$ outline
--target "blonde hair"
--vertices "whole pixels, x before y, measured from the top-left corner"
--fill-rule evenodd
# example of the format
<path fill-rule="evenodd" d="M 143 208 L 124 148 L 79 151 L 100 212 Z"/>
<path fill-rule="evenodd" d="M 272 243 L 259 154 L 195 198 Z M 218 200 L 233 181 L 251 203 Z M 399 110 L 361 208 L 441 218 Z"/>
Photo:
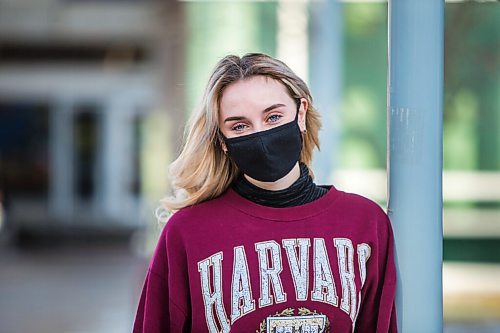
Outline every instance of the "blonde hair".
<path fill-rule="evenodd" d="M 239 171 L 237 167 L 222 150 L 218 124 L 218 118 L 220 101 L 225 88 L 234 82 L 258 75 L 266 76 L 282 83 L 286 88 L 293 99 L 305 98 L 308 103 L 306 127 L 300 159 L 309 167 L 311 166 L 313 149 L 319 146 L 318 132 L 321 126 L 319 115 L 313 106 L 311 94 L 305 82 L 301 79 L 284 63 L 265 54 L 251 53 L 240 57 L 233 55 L 229 55 L 220 60 L 213 71 L 205 90 L 201 104 L 193 113 L 186 127 L 184 144 L 181 152 L 177 159 L 170 165 L 170 176 L 174 192 L 173 196 L 167 197 L 160 201 L 164 207 L 170 212 L 214 198 L 224 193 L 237 176 Z"/>

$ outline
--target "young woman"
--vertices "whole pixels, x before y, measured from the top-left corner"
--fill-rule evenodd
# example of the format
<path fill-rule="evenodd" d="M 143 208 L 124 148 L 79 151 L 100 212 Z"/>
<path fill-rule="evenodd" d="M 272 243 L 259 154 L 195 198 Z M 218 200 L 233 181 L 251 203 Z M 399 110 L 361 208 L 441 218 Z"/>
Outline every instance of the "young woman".
<path fill-rule="evenodd" d="M 307 85 L 282 62 L 264 54 L 248 54 L 242 57 L 227 56 L 217 64 L 208 83 L 200 108 L 193 114 L 183 151 L 170 168 L 175 195 L 162 201 L 166 208 L 175 212 L 164 227 L 148 270 L 134 325 L 134 333 L 179 332 L 347 332 L 397 332 L 394 301 L 396 282 L 392 232 L 388 217 L 377 204 L 361 196 L 340 191 L 333 186 L 318 186 L 313 182 L 310 168 L 313 148 L 318 147 L 319 116 L 312 104 L 312 98 Z"/>

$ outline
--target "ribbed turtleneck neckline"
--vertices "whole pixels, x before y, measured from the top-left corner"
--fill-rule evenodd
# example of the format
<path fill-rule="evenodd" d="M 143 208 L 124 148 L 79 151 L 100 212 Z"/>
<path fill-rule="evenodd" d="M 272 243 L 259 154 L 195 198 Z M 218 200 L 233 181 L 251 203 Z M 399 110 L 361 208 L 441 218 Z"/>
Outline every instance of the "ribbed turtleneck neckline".
<path fill-rule="evenodd" d="M 313 201 L 321 197 L 328 192 L 327 188 L 321 187 L 316 185 L 309 174 L 309 169 L 304 163 L 300 163 L 300 176 L 291 186 L 285 189 L 275 191 L 263 189 L 251 183 L 241 174 L 232 185 L 233 189 L 241 196 L 257 204 L 277 208 L 282 208 L 302 205 Z"/>

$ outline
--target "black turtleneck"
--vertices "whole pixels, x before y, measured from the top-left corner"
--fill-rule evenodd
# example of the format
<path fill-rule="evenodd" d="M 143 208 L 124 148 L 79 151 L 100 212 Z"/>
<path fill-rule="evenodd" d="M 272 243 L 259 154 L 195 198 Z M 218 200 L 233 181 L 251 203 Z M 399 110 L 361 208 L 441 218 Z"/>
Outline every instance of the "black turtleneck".
<path fill-rule="evenodd" d="M 327 188 L 321 187 L 316 185 L 309 174 L 308 168 L 304 163 L 300 163 L 300 177 L 289 187 L 285 189 L 275 191 L 263 189 L 251 183 L 241 174 L 232 185 L 233 189 L 241 196 L 255 203 L 266 206 L 278 208 L 297 206 L 311 202 L 319 198 L 328 192 Z"/>

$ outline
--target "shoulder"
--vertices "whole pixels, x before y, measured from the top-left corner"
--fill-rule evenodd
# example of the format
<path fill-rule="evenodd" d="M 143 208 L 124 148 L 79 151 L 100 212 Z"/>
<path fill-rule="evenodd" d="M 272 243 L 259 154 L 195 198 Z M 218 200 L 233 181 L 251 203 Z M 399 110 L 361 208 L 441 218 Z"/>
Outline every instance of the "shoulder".
<path fill-rule="evenodd" d="M 356 193 L 345 192 L 343 191 L 342 202 L 343 205 L 356 210 L 360 212 L 368 214 L 372 214 L 376 217 L 387 217 L 387 215 L 383 208 L 375 201 L 364 196 Z"/>
<path fill-rule="evenodd" d="M 225 201 L 224 194 L 219 197 L 196 204 L 191 206 L 185 207 L 172 214 L 166 223 L 164 233 L 177 234 L 187 232 L 193 229 L 199 228 L 203 228 L 204 225 L 209 225 L 213 221 L 227 214 L 228 206 Z"/>
<path fill-rule="evenodd" d="M 386 249 L 392 243 L 393 235 L 392 225 L 389 217 L 385 210 L 375 201 L 359 194 L 354 193 L 344 192 L 342 206 L 345 207 L 350 207 L 349 216 L 354 217 L 354 220 L 359 221 L 363 227 L 362 226 L 362 231 L 365 235 L 369 234 L 373 243 L 368 243 L 373 245 L 376 244 L 379 249 Z"/>
<path fill-rule="evenodd" d="M 368 224 L 371 229 L 383 233 L 391 232 L 391 225 L 390 220 L 385 210 L 375 201 L 360 194 L 341 191 L 343 192 L 340 202 L 342 209 L 346 209 L 349 216 L 355 216 L 357 220 L 361 220 L 364 225 Z"/>

